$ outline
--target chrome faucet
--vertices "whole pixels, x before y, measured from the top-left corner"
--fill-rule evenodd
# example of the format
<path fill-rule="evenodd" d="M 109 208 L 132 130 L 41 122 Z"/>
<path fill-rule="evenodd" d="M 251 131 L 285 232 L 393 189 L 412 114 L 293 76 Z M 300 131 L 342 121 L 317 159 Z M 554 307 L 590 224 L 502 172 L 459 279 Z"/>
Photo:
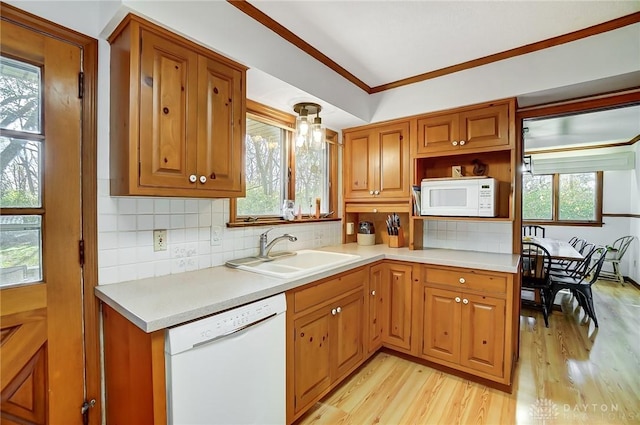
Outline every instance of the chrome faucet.
<path fill-rule="evenodd" d="M 273 229 L 272 227 L 260 235 L 259 255 L 257 256 L 260 258 L 269 258 L 269 253 L 270 251 L 276 243 L 282 240 L 287 239 L 292 242 L 297 241 L 297 237 L 290 234 L 284 234 L 281 236 L 274 238 L 271 242 L 267 243 L 268 238 L 267 233 Z"/>

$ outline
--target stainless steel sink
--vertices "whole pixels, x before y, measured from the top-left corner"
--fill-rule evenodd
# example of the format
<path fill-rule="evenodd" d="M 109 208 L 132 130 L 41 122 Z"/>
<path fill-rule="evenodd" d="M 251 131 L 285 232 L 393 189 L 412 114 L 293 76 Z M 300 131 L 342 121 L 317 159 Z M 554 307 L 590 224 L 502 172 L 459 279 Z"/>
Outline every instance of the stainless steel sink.
<path fill-rule="evenodd" d="M 267 259 L 256 257 L 249 257 L 237 260 L 233 260 L 226 263 L 227 266 L 265 275 L 282 278 L 290 278 L 299 277 L 357 260 L 360 256 L 356 255 L 313 250 L 301 250 L 299 251 L 282 253 L 276 253 Z"/>

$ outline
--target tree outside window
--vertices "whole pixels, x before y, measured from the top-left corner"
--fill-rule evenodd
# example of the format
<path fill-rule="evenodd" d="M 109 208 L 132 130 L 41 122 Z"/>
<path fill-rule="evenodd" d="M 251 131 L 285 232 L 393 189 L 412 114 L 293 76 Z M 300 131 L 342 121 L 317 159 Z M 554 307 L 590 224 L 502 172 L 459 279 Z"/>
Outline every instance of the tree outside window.
<path fill-rule="evenodd" d="M 602 214 L 601 208 L 602 190 L 602 172 L 590 172 L 584 173 L 537 175 L 525 173 L 522 178 L 522 197 L 523 201 L 522 212 L 523 221 L 532 222 L 536 221 L 567 224 L 600 223 Z"/>

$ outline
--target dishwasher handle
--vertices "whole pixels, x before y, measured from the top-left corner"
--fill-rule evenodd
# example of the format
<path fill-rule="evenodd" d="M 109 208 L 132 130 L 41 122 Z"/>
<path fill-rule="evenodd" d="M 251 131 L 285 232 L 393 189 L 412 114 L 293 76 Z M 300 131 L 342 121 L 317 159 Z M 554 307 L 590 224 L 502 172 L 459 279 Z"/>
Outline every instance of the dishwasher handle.
<path fill-rule="evenodd" d="M 194 348 L 211 343 L 234 334 L 245 330 L 249 328 L 259 324 L 272 318 L 276 316 L 279 313 L 272 313 L 272 314 L 255 321 L 247 324 L 236 329 L 231 330 L 227 332 L 210 339 L 203 341 L 197 343 L 192 346 Z"/>

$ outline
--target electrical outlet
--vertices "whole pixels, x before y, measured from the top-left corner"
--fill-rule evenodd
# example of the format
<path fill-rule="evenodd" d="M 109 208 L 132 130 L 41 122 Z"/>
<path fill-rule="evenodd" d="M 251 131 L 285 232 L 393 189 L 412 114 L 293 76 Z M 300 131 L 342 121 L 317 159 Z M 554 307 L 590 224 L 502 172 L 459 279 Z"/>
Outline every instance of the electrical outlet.
<path fill-rule="evenodd" d="M 166 251 L 167 249 L 167 231 L 165 230 L 154 230 L 153 233 L 154 246 L 154 250 L 155 252 L 160 251 Z"/>
<path fill-rule="evenodd" d="M 211 226 L 211 236 L 210 240 L 211 246 L 220 246 L 222 242 L 222 228 L 219 226 L 214 226 Z"/>

